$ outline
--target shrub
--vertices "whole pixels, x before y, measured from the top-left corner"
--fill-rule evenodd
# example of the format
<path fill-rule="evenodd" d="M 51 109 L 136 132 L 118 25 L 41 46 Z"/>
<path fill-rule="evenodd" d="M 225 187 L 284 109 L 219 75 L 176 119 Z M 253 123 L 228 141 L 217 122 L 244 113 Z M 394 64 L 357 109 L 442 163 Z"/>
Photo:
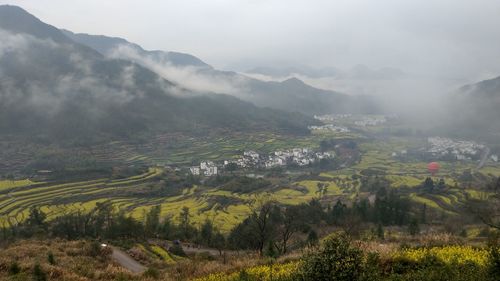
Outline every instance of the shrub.
<path fill-rule="evenodd" d="M 119 272 L 116 276 L 114 280 L 119 281 L 127 281 L 131 280 L 130 276 L 127 274 L 123 272 Z"/>
<path fill-rule="evenodd" d="M 426 253 L 419 261 L 419 267 L 424 267 L 422 268 L 431 267 L 442 267 L 446 265 L 446 264 L 433 253 Z M 457 261 L 458 260 L 454 260 L 450 262 L 456 263 Z M 462 263 L 466 263 L 471 261 L 465 261 Z"/>
<path fill-rule="evenodd" d="M 15 275 L 19 273 L 20 273 L 21 270 L 18 263 L 16 262 L 12 262 L 10 266 L 9 267 L 8 271 L 10 275 Z"/>
<path fill-rule="evenodd" d="M 489 263 L 488 262 L 489 271 L 492 276 L 500 276 L 500 234 L 499 232 L 495 232 L 490 235 L 488 243 L 489 249 L 488 253 L 488 257 Z"/>
<path fill-rule="evenodd" d="M 36 263 L 34 267 L 33 274 L 33 280 L 36 281 L 46 281 L 47 279 L 46 273 L 43 271 L 39 263 Z"/>
<path fill-rule="evenodd" d="M 143 276 L 147 278 L 158 279 L 160 275 L 159 271 L 156 268 L 150 267 L 145 271 L 144 270 Z"/>
<path fill-rule="evenodd" d="M 209 253 L 211 252 L 203 251 L 205 252 L 200 252 L 195 255 L 195 258 L 198 260 L 212 261 L 217 260 Z"/>
<path fill-rule="evenodd" d="M 414 236 L 420 233 L 420 229 L 417 218 L 416 220 L 414 217 L 410 222 L 408 226 L 408 233 L 413 236 Z"/>
<path fill-rule="evenodd" d="M 362 261 L 363 257 L 360 249 L 352 246 L 348 237 L 344 234 L 336 234 L 327 238 L 321 248 L 317 251 L 308 253 L 304 256 L 299 275 L 301 280 L 312 280 L 319 281 L 324 280 L 353 281 L 360 280 L 362 269 Z"/>
<path fill-rule="evenodd" d="M 319 240 L 317 233 L 312 229 L 311 229 L 308 234 L 306 242 L 308 246 L 312 247 L 317 245 Z"/>
<path fill-rule="evenodd" d="M 368 253 L 366 256 L 362 275 L 360 279 L 364 281 L 374 281 L 381 280 L 381 272 L 380 263 L 381 265 L 380 257 L 378 253 Z"/>
<path fill-rule="evenodd" d="M 391 272 L 393 272 L 397 274 L 403 274 L 416 268 L 418 264 L 417 261 L 412 260 L 406 257 L 394 257 L 389 263 L 387 267 L 386 271 Z"/>
<path fill-rule="evenodd" d="M 101 245 L 96 241 L 92 241 L 87 247 L 86 251 L 87 255 L 93 257 L 97 257 L 101 255 Z"/>
<path fill-rule="evenodd" d="M 113 251 L 112 247 L 108 246 L 103 246 L 97 241 L 92 241 L 92 242 L 84 244 L 84 254 L 91 257 L 101 259 L 99 260 L 104 261 L 106 260 L 112 255 Z M 80 253 L 77 253 L 73 256 L 77 256 L 81 254 Z"/>
<path fill-rule="evenodd" d="M 491 275 L 494 276 L 499 276 L 500 279 L 500 246 L 491 246 L 489 250 L 489 270 Z"/>
<path fill-rule="evenodd" d="M 53 265 L 57 264 L 56 263 L 53 253 L 49 251 L 47 257 L 47 261 L 48 259 L 49 264 Z"/>
<path fill-rule="evenodd" d="M 187 256 L 183 249 L 181 245 L 175 245 L 175 244 L 169 248 L 168 251 L 173 254 L 178 256 L 185 257 Z"/>
<path fill-rule="evenodd" d="M 238 277 L 238 281 L 250 281 L 254 278 L 251 278 L 249 274 L 244 270 L 243 270 L 239 272 Z"/>
<path fill-rule="evenodd" d="M 271 241 L 269 241 L 268 246 L 265 252 L 265 255 L 268 257 L 273 258 L 277 258 L 278 256 L 278 252 L 276 250 L 274 243 Z"/>

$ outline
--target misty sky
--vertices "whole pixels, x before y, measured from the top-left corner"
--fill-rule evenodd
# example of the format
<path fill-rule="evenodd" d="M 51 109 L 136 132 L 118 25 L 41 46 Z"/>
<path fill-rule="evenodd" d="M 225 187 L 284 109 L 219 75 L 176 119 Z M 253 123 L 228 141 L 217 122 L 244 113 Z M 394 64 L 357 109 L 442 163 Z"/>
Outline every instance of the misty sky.
<path fill-rule="evenodd" d="M 409 73 L 454 78 L 482 79 L 500 75 L 500 0 L 287 0 L 156 0 L 129 1 L 125 0 L 58 0 L 4 1 L 0 0 L 0 4 L 10 4 L 19 5 L 46 22 L 72 31 L 123 37 L 148 49 L 170 50 L 190 53 L 219 68 L 242 70 L 254 67 L 289 64 L 301 64 L 316 67 L 330 66 L 348 68 L 358 64 L 365 64 L 372 67 L 398 67 Z"/>

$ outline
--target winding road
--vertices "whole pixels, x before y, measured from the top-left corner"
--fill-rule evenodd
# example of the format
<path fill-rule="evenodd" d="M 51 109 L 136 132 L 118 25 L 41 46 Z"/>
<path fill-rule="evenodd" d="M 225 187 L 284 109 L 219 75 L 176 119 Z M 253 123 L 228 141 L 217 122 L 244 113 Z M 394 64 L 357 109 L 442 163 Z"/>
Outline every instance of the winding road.
<path fill-rule="evenodd" d="M 141 273 L 145 271 L 146 267 L 139 263 L 128 255 L 128 254 L 121 250 L 116 248 L 117 247 L 111 247 L 112 251 L 112 256 L 111 254 L 112 259 L 122 266 L 123 267 L 127 269 L 133 273 Z"/>
<path fill-rule="evenodd" d="M 111 254 L 112 259 L 118 263 L 119 265 L 135 274 L 139 274 L 145 271 L 147 268 L 135 260 L 127 253 L 113 246 L 109 246 L 112 250 L 112 256 Z M 197 247 L 193 245 L 189 246 L 187 245 L 183 245 L 183 250 L 188 254 L 193 254 L 198 253 L 207 252 L 211 255 L 218 256 L 220 251 L 211 248 Z"/>
<path fill-rule="evenodd" d="M 489 147 L 486 147 L 484 151 L 483 152 L 481 159 L 476 168 L 478 170 L 482 168 L 485 164 L 491 151 Z"/>

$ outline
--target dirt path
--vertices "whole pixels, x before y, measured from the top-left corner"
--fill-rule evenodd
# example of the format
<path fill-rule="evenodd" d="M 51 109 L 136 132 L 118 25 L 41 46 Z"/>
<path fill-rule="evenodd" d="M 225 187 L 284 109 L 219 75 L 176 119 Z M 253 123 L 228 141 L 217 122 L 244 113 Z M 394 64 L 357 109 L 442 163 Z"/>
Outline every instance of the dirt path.
<path fill-rule="evenodd" d="M 489 147 L 485 147 L 487 148 L 483 151 L 481 159 L 477 167 L 475 168 L 478 170 L 482 168 L 486 162 L 490 153 L 490 149 Z"/>
<path fill-rule="evenodd" d="M 112 247 L 112 258 L 123 267 L 127 269 L 133 273 L 141 273 L 146 270 L 146 267 L 139 263 L 133 259 L 126 253 L 114 247 Z"/>
<path fill-rule="evenodd" d="M 203 247 L 203 246 L 192 243 L 181 243 L 182 248 L 185 253 L 187 254 L 191 254 L 202 253 L 206 252 L 213 256 L 219 256 L 220 254 L 219 250 L 218 250 L 214 248 Z M 173 245 L 173 241 L 168 240 L 154 239 L 150 239 L 147 241 L 151 244 L 163 245 L 161 246 L 164 247 L 168 248 L 167 244 L 168 245 Z M 234 254 L 235 252 L 233 251 L 225 250 L 221 252 L 223 253 L 230 254 Z"/>
<path fill-rule="evenodd" d="M 213 256 L 217 256 L 219 255 L 219 251 L 215 249 L 209 248 L 199 247 L 201 248 L 195 247 L 188 247 L 185 245 L 182 246 L 184 252 L 187 254 L 194 253 L 200 253 L 207 252 L 211 255 Z"/>

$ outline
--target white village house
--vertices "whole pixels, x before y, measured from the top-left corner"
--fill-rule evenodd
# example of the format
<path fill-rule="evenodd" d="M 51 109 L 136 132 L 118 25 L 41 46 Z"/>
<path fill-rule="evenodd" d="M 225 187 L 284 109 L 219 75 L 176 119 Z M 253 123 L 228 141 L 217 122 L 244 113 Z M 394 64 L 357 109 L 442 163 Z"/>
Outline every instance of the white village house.
<path fill-rule="evenodd" d="M 205 176 L 210 176 L 217 175 L 218 173 L 218 168 L 214 162 L 212 161 L 202 161 L 199 166 L 196 166 L 190 167 L 190 170 L 191 174 L 195 175 L 199 175 L 203 174 Z"/>

